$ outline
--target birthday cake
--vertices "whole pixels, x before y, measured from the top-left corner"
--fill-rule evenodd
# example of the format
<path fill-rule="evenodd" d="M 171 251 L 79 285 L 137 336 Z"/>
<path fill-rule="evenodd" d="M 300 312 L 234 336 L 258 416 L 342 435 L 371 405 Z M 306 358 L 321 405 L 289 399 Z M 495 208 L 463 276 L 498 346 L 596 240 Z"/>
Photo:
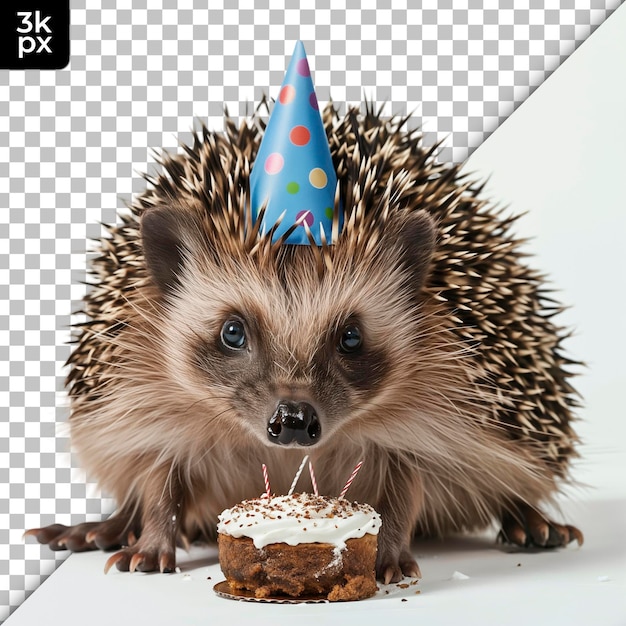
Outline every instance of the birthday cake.
<path fill-rule="evenodd" d="M 376 592 L 375 565 L 377 549 L 377 537 L 381 524 L 380 516 L 372 507 L 340 498 L 333 498 L 304 493 L 282 496 L 262 497 L 245 501 L 221 513 L 217 529 L 220 565 L 233 594 L 252 592 L 256 598 L 282 597 L 299 598 L 324 598 L 330 601 L 358 600 L 372 596 Z"/>

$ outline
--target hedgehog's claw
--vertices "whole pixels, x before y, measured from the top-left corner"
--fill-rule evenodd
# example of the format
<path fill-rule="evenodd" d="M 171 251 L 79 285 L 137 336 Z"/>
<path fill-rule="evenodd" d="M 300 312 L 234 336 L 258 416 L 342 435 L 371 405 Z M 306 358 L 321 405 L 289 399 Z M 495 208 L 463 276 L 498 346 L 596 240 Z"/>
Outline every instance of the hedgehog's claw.
<path fill-rule="evenodd" d="M 568 525 L 561 525 L 546 518 L 535 509 L 525 505 L 515 513 L 507 513 L 503 516 L 502 527 L 498 535 L 498 542 L 511 544 L 525 548 L 550 548 L 563 547 L 576 540 L 579 546 L 583 544 L 584 540 L 582 532 L 574 526 Z"/>
<path fill-rule="evenodd" d="M 129 567 L 129 572 L 134 573 L 138 568 L 140 572 L 141 571 L 149 571 L 155 568 L 151 566 L 149 555 L 142 553 L 136 553 L 131 556 Z"/>
<path fill-rule="evenodd" d="M 114 564 L 119 571 L 127 571 L 131 573 L 136 571 L 141 572 L 146 572 L 159 571 L 162 573 L 171 573 L 175 568 L 176 562 L 175 553 L 173 549 L 167 546 L 154 546 L 148 545 L 140 539 L 137 543 L 122 550 L 116 553 L 110 557 L 105 565 L 105 574 L 109 571 Z"/>
<path fill-rule="evenodd" d="M 575 527 L 570 525 L 566 525 L 566 528 L 569 534 L 570 538 L 570 542 L 576 540 L 579 547 L 583 545 L 584 541 L 584 535 L 579 529 Z"/>
<path fill-rule="evenodd" d="M 112 555 L 107 561 L 104 568 L 104 572 L 106 575 L 114 564 L 119 571 L 128 571 L 129 567 L 130 557 L 123 550 Z"/>
<path fill-rule="evenodd" d="M 385 585 L 399 582 L 402 578 L 402 574 L 400 569 L 398 566 L 390 565 L 385 568 L 385 569 L 381 577 Z"/>
<path fill-rule="evenodd" d="M 518 524 L 503 524 L 503 527 L 498 534 L 497 541 L 500 543 L 509 543 L 524 547 L 527 541 L 527 535 L 522 526 Z"/>
<path fill-rule="evenodd" d="M 43 544 L 54 544 L 56 547 L 56 539 L 64 534 L 70 527 L 60 524 L 55 524 L 46 527 L 30 529 L 24 532 L 23 537 L 24 539 L 30 536 L 34 536 L 39 543 Z M 55 549 L 53 545 L 50 545 L 51 549 Z M 57 547 L 56 549 L 62 549 L 63 548 Z"/>
<path fill-rule="evenodd" d="M 171 573 L 175 568 L 175 560 L 172 554 L 162 554 L 159 561 L 159 568 L 161 573 Z"/>

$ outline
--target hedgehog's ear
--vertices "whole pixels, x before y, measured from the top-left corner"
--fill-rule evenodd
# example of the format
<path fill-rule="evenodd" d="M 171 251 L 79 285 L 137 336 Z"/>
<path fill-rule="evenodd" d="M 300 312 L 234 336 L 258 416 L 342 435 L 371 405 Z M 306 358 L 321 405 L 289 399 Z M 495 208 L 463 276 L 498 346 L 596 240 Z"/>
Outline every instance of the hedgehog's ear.
<path fill-rule="evenodd" d="M 181 271 L 184 265 L 185 259 L 198 246 L 199 228 L 191 216 L 187 212 L 174 210 L 169 208 L 150 208 L 141 216 L 141 235 L 145 261 L 149 273 L 154 282 L 164 294 L 169 293 L 179 285 Z"/>
<path fill-rule="evenodd" d="M 416 293 L 421 290 L 427 278 L 436 239 L 436 227 L 433 218 L 424 210 L 409 212 L 402 224 L 402 228 L 399 234 L 399 241 L 402 252 L 401 262 L 409 281 L 408 287 Z"/>

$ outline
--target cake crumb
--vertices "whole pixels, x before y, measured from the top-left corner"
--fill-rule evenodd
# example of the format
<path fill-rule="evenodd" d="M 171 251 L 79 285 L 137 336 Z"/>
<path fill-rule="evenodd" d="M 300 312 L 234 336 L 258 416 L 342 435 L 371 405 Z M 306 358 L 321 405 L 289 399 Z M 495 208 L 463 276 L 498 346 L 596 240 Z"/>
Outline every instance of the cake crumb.
<path fill-rule="evenodd" d="M 450 580 L 465 580 L 470 578 L 469 576 L 461 572 L 457 571 L 455 571 L 452 575 Z"/>

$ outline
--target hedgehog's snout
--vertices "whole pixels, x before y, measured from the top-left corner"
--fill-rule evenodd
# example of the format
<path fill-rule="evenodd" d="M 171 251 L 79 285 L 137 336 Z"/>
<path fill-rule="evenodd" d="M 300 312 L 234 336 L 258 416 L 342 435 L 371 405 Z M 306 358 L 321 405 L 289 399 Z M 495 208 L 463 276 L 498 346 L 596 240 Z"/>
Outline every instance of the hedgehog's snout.
<path fill-rule="evenodd" d="M 283 401 L 278 402 L 276 410 L 270 418 L 267 425 L 267 432 L 269 440 L 277 444 L 287 445 L 295 442 L 300 445 L 307 446 L 317 443 L 321 437 L 321 424 L 315 408 L 307 402 Z"/>

